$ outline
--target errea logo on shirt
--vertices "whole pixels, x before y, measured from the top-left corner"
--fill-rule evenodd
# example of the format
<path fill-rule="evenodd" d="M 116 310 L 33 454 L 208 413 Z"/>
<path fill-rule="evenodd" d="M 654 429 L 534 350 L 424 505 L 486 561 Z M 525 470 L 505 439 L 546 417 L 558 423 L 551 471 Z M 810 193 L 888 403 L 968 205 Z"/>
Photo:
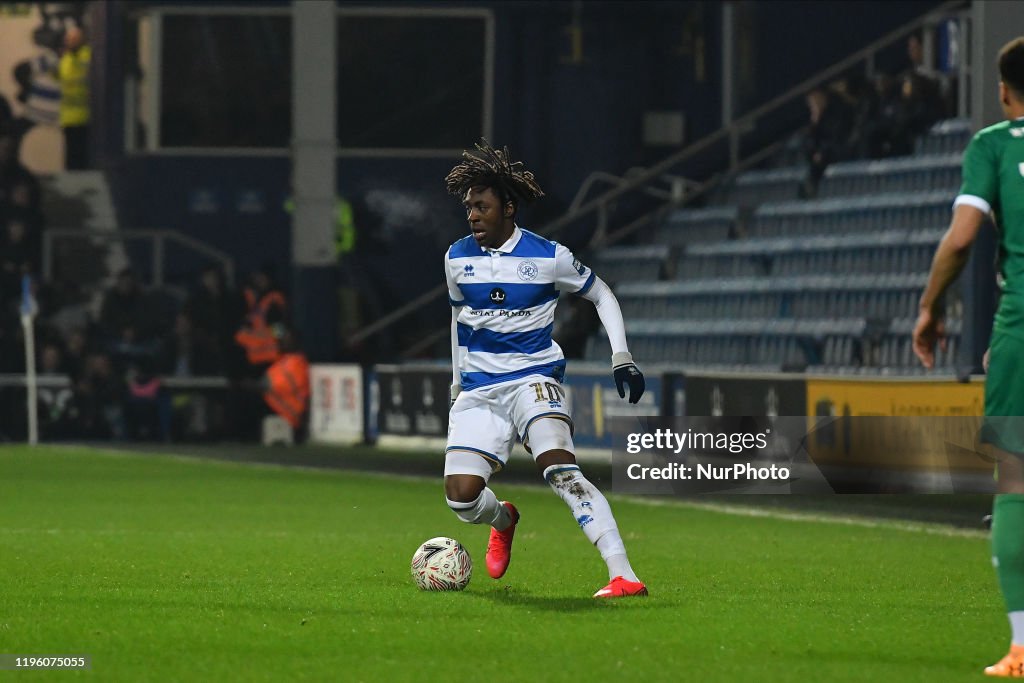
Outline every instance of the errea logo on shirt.
<path fill-rule="evenodd" d="M 1009 133 L 1010 131 L 1011 136 L 1018 138 L 1024 137 L 1024 128 L 1009 128 Z"/>
<path fill-rule="evenodd" d="M 468 277 L 475 275 L 473 265 L 468 264 L 464 266 L 464 275 Z"/>

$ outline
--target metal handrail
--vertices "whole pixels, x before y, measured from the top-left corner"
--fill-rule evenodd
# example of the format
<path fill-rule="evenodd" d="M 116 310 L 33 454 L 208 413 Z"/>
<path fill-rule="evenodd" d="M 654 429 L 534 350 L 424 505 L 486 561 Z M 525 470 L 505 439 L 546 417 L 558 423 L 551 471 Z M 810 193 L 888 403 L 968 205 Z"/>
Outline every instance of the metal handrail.
<path fill-rule="evenodd" d="M 221 263 L 227 284 L 233 285 L 235 278 L 235 266 L 234 259 L 226 253 L 200 241 L 172 230 L 160 229 L 120 229 L 106 230 L 82 228 L 47 228 L 43 233 L 42 275 L 45 281 L 51 281 L 53 276 L 53 256 L 54 242 L 59 238 L 89 239 L 95 242 L 119 242 L 145 240 L 152 240 L 153 278 L 153 285 L 158 287 L 163 286 L 165 242 L 173 242 Z"/>
<path fill-rule="evenodd" d="M 951 0 L 879 38 L 857 52 L 810 77 L 778 96 L 759 106 L 709 135 L 673 154 L 622 184 L 615 187 L 536 231 L 540 235 L 551 236 L 578 220 L 591 214 L 599 214 L 604 211 L 607 205 L 631 191 L 644 187 L 676 166 L 694 157 L 726 139 L 730 148 L 730 172 L 735 171 L 739 164 L 739 142 L 742 135 L 752 129 L 758 119 L 804 96 L 806 92 L 829 81 L 859 63 L 872 58 L 876 53 L 900 40 L 939 17 L 946 16 L 967 5 L 966 0 Z M 361 341 L 384 329 L 447 292 L 447 285 L 439 285 L 353 334 L 348 338 L 349 344 Z M 688 199 L 696 195 L 688 194 Z"/>

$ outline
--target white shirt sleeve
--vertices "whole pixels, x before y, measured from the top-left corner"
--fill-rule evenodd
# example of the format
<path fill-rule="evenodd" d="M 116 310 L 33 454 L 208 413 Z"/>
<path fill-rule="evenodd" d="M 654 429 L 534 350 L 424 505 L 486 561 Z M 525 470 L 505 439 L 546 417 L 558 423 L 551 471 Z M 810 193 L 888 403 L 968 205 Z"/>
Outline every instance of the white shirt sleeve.
<path fill-rule="evenodd" d="M 453 307 L 452 310 L 451 333 L 452 366 L 453 372 L 453 378 L 452 385 L 461 385 L 460 370 L 460 352 L 458 340 L 458 325 L 457 321 L 459 313 L 458 309 Z"/>
<path fill-rule="evenodd" d="M 620 306 L 611 288 L 598 277 L 593 276 L 593 280 L 588 290 L 580 295 L 593 302 L 599 317 L 609 339 L 613 354 L 623 352 L 628 352 L 623 319 Z"/>
<path fill-rule="evenodd" d="M 583 295 L 587 293 L 594 283 L 595 276 L 591 269 L 581 263 L 568 248 L 555 242 L 555 286 L 558 291 Z"/>

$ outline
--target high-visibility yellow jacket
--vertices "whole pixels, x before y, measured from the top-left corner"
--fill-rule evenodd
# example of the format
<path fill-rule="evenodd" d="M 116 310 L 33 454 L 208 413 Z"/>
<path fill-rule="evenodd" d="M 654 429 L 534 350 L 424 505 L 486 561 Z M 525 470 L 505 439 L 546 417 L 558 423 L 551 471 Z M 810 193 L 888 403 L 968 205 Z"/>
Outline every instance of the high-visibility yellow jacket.
<path fill-rule="evenodd" d="M 72 127 L 88 125 L 90 118 L 89 95 L 89 70 L 91 59 L 91 49 L 87 44 L 73 51 L 67 51 L 61 56 L 58 66 L 58 75 L 61 91 L 59 122 L 62 127 Z"/>

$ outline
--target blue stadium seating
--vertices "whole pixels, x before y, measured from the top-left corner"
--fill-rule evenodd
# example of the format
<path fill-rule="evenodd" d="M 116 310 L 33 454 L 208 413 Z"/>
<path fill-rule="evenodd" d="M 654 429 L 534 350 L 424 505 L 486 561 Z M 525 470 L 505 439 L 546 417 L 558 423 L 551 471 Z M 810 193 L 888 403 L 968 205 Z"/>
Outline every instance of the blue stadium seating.
<path fill-rule="evenodd" d="M 799 370 L 811 363 L 821 363 L 827 350 L 832 360 L 853 363 L 859 350 L 858 340 L 864 333 L 866 322 L 862 319 L 781 320 L 766 318 L 752 318 L 740 320 L 644 320 L 626 323 L 634 355 L 651 363 L 667 363 L 675 366 L 737 368 L 772 370 Z M 587 359 L 603 360 L 611 354 L 606 338 L 594 336 L 588 345 Z"/>
<path fill-rule="evenodd" d="M 818 197 L 823 198 L 851 196 L 878 193 L 913 192 L 932 190 L 943 190 L 952 195 L 959 188 L 962 154 L 958 152 L 951 154 L 888 159 L 872 161 L 856 161 L 833 164 L 826 169 L 818 188 Z"/>
<path fill-rule="evenodd" d="M 910 339 L 916 307 L 936 246 L 947 228 L 960 177 L 960 158 L 971 133 L 967 121 L 953 120 L 938 123 L 919 141 L 915 157 L 839 163 L 827 169 L 815 200 L 795 199 L 807 171 L 792 158 L 785 167 L 742 173 L 716 193 L 727 206 L 675 210 L 655 229 L 656 248 L 608 249 L 595 258 L 595 269 L 619 280 L 616 291 L 626 319 L 631 349 L 641 361 L 685 369 L 754 370 L 795 370 L 839 374 L 952 374 L 961 335 L 959 315 L 962 306 L 955 291 L 948 298 L 948 349 L 937 353 L 937 370 L 926 373 L 913 355 Z M 600 332 L 587 341 L 586 358 L 605 361 L 610 353 L 606 337 Z"/>
<path fill-rule="evenodd" d="M 679 245 L 726 240 L 735 235 L 739 211 L 736 207 L 712 207 L 699 209 L 678 209 L 669 214 L 657 228 L 655 241 L 660 244 L 677 246 Z"/>
<path fill-rule="evenodd" d="M 822 273 L 912 273 L 927 272 L 936 246 L 944 230 L 896 230 L 841 236 L 813 236 L 802 238 L 756 238 L 690 246 L 677 259 L 675 271 L 677 279 L 777 275 L 789 276 Z"/>
<path fill-rule="evenodd" d="M 929 155 L 962 153 L 969 141 L 973 133 L 970 121 L 966 119 L 948 119 L 935 124 L 926 135 L 918 139 L 915 144 L 915 155 Z"/>
<path fill-rule="evenodd" d="M 725 184 L 724 188 L 717 195 L 715 203 L 735 205 L 743 207 L 752 207 L 768 201 L 780 201 L 797 199 L 800 185 L 807 176 L 807 168 L 803 166 L 793 166 L 781 168 L 748 171 L 738 175 L 735 179 Z"/>
<path fill-rule="evenodd" d="M 797 236 L 820 234 L 842 235 L 852 233 L 896 229 L 936 228 L 948 224 L 952 199 L 948 191 L 930 191 L 926 192 L 878 194 L 862 197 L 807 200 L 764 204 L 756 209 L 749 226 L 749 234 L 756 237 Z"/>
<path fill-rule="evenodd" d="M 603 280 L 613 285 L 620 282 L 656 281 L 660 278 L 669 262 L 671 248 L 667 245 L 642 245 L 638 246 L 616 246 L 606 248 L 596 253 L 590 260 L 589 265 Z"/>
<path fill-rule="evenodd" d="M 925 282 L 925 274 L 887 274 L 833 275 L 813 275 L 771 278 L 726 278 L 703 280 L 624 284 L 616 292 L 627 319 L 676 321 L 710 319 L 736 322 L 752 318 L 801 319 L 859 317 L 881 320 L 888 320 L 914 310 L 914 305 Z"/>

